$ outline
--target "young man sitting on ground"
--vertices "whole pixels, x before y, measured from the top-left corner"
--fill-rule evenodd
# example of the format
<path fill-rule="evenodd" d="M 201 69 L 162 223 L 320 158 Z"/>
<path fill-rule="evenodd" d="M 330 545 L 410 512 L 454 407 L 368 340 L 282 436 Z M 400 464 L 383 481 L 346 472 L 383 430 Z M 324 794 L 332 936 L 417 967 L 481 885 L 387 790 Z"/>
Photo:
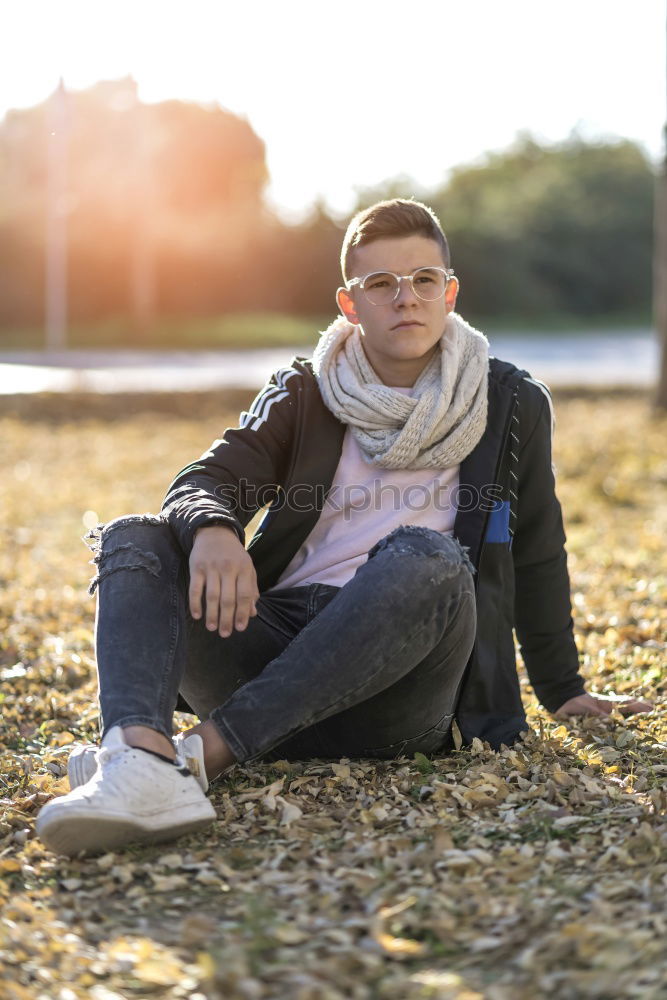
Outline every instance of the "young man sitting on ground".
<path fill-rule="evenodd" d="M 205 794 L 209 782 L 238 761 L 353 757 L 386 758 L 451 750 L 454 720 L 465 745 L 477 736 L 496 747 L 512 744 L 527 728 L 516 669 L 513 628 L 535 693 L 544 707 L 555 715 L 608 713 L 616 703 L 627 712 L 650 711 L 649 703 L 586 694 L 573 635 L 563 527 L 551 464 L 552 408 L 547 389 L 511 364 L 488 356 L 488 340 L 454 312 L 458 290 L 444 234 L 433 212 L 420 203 L 398 199 L 374 205 L 351 220 L 342 249 L 343 286 L 336 293 L 341 315 L 322 336 L 311 360 L 297 358 L 276 373 L 233 428 L 174 479 L 159 515 L 131 515 L 111 521 L 100 531 L 96 636 L 102 747 L 80 748 L 69 760 L 71 792 L 46 804 L 38 816 L 37 833 L 51 849 L 67 854 L 107 851 L 132 841 L 167 840 L 210 823 L 216 814 Z M 197 713 L 200 723 L 172 742 L 172 716 L 177 707 Z M 246 551 L 244 527 L 269 502 L 269 509 Z"/>

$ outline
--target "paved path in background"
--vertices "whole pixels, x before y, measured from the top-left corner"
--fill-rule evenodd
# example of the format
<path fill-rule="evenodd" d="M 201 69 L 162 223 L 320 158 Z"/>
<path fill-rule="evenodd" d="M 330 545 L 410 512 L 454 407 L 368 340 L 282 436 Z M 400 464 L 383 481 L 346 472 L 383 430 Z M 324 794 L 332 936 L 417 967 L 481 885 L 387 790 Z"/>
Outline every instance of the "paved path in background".
<path fill-rule="evenodd" d="M 47 354 L 43 352 L 0 352 L 0 394 L 41 392 L 86 392 L 199 390 L 231 387 L 252 389 L 261 387 L 272 371 L 287 364 L 294 355 L 309 355 L 308 347 L 300 346 L 242 351 L 167 351 L 163 352 L 78 350 Z M 650 386 L 655 382 L 658 369 L 659 350 L 657 341 L 650 331 L 632 331 L 603 335 L 554 335 L 540 337 L 499 335 L 490 337 L 492 354 L 515 363 L 551 385 L 613 385 Z"/>

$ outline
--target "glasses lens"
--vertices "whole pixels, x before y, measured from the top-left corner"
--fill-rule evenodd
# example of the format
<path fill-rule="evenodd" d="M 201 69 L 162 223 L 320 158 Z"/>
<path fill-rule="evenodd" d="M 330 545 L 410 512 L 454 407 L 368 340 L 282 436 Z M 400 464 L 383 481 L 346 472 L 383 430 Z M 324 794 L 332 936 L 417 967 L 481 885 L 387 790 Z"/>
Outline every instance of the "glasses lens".
<path fill-rule="evenodd" d="M 380 305 L 391 303 L 394 299 L 396 295 L 398 284 L 396 276 L 394 274 L 383 272 L 378 272 L 368 276 L 365 280 L 364 285 L 364 291 L 367 298 L 371 304 Z"/>
<path fill-rule="evenodd" d="M 414 272 L 413 279 L 413 287 L 416 295 L 422 299 L 427 301 L 436 300 L 444 294 L 447 280 L 447 276 L 440 270 L 433 268 L 429 268 L 423 267 Z"/>

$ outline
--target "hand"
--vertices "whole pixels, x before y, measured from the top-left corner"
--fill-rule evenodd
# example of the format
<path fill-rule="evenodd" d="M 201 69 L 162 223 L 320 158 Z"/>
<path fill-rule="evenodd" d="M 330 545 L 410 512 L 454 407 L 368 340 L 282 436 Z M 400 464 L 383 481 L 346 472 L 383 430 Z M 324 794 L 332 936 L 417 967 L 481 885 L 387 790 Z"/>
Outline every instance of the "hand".
<path fill-rule="evenodd" d="M 206 626 L 211 631 L 218 630 L 221 637 L 228 637 L 234 627 L 240 631 L 245 629 L 249 619 L 257 614 L 256 603 L 259 597 L 256 574 L 252 560 L 232 528 L 220 525 L 212 525 L 197 530 L 189 562 L 190 573 L 189 604 L 192 617 L 198 620 L 202 615 L 202 599 L 205 588 Z"/>
<path fill-rule="evenodd" d="M 553 715 L 557 718 L 564 718 L 570 715 L 595 715 L 602 716 L 609 715 L 616 707 L 625 715 L 652 711 L 654 707 L 651 703 L 641 700 L 626 698 L 616 695 L 594 695 L 586 693 L 567 700 Z"/>

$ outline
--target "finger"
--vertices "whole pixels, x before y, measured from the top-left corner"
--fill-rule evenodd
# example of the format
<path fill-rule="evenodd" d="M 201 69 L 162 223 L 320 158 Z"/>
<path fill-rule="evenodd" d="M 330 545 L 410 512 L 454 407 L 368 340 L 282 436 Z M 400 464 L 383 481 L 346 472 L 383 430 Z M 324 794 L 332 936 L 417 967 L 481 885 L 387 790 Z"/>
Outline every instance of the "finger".
<path fill-rule="evenodd" d="M 634 700 L 623 703 L 618 706 L 622 714 L 632 714 L 652 711 L 654 707 L 651 703 L 635 700 Z"/>
<path fill-rule="evenodd" d="M 567 710 L 558 712 L 555 717 L 557 718 L 566 719 L 574 717 L 584 717 L 588 715 L 601 716 L 606 716 L 608 713 L 591 702 L 587 702 L 585 706 L 580 706 Z"/>
<path fill-rule="evenodd" d="M 216 572 L 209 571 L 206 578 L 206 592 L 205 596 L 206 610 L 206 628 L 214 632 L 218 627 L 219 612 L 220 590 L 220 579 Z"/>
<path fill-rule="evenodd" d="M 236 603 L 236 578 L 229 572 L 223 576 L 219 599 L 219 634 L 223 637 L 228 637 L 231 633 L 233 625 Z"/>
<path fill-rule="evenodd" d="M 246 628 L 254 603 L 254 589 L 251 584 L 248 574 L 241 573 L 237 580 L 235 623 L 235 628 L 241 632 Z"/>
<path fill-rule="evenodd" d="M 202 614 L 202 597 L 205 579 L 204 574 L 200 571 L 196 571 L 191 574 L 189 589 L 189 607 L 191 615 L 194 619 L 199 619 Z"/>
<path fill-rule="evenodd" d="M 257 604 L 260 598 L 260 593 L 257 584 L 256 575 L 253 565 L 252 580 L 252 586 L 253 594 L 250 611 L 250 616 L 254 618 L 257 614 Z"/>

